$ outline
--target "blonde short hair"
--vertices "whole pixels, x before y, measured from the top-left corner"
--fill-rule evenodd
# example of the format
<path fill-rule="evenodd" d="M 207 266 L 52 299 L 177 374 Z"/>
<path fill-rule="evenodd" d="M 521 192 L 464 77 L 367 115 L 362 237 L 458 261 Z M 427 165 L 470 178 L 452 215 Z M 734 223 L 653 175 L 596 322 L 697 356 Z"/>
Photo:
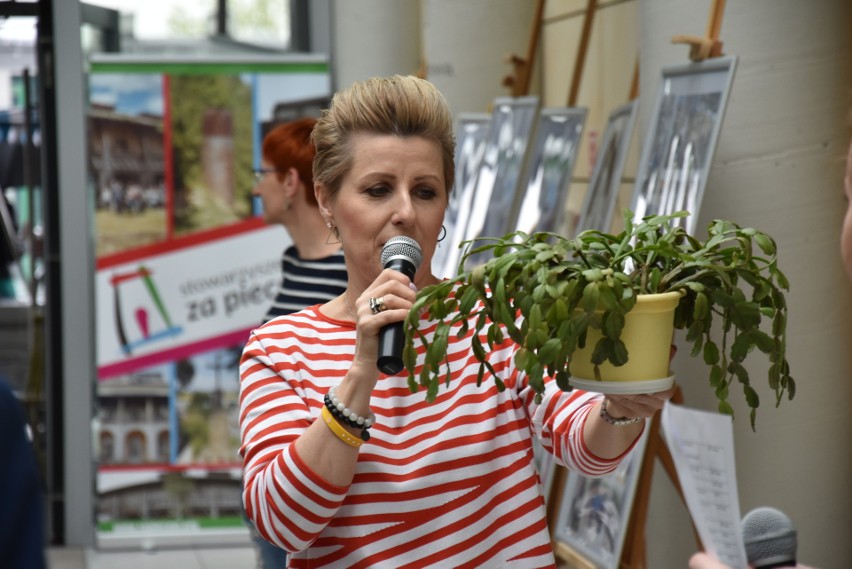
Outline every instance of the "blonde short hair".
<path fill-rule="evenodd" d="M 448 198 L 453 185 L 455 172 L 454 155 L 455 144 L 452 115 L 448 103 L 438 89 L 428 81 L 412 76 L 395 75 L 388 77 L 375 77 L 358 82 L 335 94 L 329 108 L 323 111 L 312 133 L 312 138 L 316 151 L 313 166 L 314 181 L 325 186 L 332 200 L 340 188 L 343 178 L 352 167 L 352 154 L 349 142 L 353 134 L 363 133 L 406 137 L 417 136 L 438 142 L 442 151 L 443 170 Z"/>

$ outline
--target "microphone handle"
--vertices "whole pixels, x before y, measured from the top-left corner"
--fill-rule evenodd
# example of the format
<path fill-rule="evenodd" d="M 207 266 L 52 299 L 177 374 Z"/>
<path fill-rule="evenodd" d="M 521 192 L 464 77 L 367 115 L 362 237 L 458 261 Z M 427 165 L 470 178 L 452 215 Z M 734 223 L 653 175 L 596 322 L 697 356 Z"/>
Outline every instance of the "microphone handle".
<path fill-rule="evenodd" d="M 404 368 L 402 357 L 405 338 L 402 321 L 383 326 L 380 330 L 377 363 L 377 367 L 383 374 L 394 375 L 400 372 Z M 390 260 L 385 264 L 385 268 L 390 268 L 405 274 L 412 281 L 417 269 L 412 262 L 396 258 Z"/>
<path fill-rule="evenodd" d="M 385 326 L 380 330 L 378 351 L 377 366 L 380 371 L 388 375 L 394 375 L 400 372 L 403 368 L 403 361 L 401 356 L 404 345 L 404 334 L 402 322 L 397 322 Z"/>

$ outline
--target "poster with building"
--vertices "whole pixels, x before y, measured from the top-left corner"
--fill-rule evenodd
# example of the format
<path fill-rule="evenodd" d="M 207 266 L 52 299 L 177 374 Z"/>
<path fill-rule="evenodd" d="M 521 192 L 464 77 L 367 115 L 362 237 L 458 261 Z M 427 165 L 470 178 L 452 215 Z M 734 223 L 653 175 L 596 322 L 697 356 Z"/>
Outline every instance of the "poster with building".
<path fill-rule="evenodd" d="M 95 206 L 97 367 L 98 539 L 99 547 L 167 546 L 178 538 L 183 544 L 215 538 L 218 543 L 247 540 L 240 504 L 241 473 L 238 424 L 238 363 L 242 348 L 251 330 L 261 322 L 280 280 L 281 253 L 290 241 L 283 228 L 264 226 L 252 198 L 253 170 L 259 164 L 262 135 L 277 122 L 315 115 L 328 104 L 331 88 L 327 62 L 320 56 L 136 59 L 101 54 L 89 62 L 88 190 Z"/>

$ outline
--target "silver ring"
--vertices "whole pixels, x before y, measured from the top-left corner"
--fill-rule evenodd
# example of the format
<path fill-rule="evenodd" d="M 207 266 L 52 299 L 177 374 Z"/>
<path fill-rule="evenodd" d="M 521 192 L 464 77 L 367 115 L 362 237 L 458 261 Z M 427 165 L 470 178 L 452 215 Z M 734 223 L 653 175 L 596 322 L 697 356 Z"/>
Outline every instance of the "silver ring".
<path fill-rule="evenodd" d="M 387 307 L 384 303 L 383 297 L 376 298 L 372 297 L 369 300 L 369 305 L 371 312 L 375 315 L 380 313 L 387 309 Z"/>

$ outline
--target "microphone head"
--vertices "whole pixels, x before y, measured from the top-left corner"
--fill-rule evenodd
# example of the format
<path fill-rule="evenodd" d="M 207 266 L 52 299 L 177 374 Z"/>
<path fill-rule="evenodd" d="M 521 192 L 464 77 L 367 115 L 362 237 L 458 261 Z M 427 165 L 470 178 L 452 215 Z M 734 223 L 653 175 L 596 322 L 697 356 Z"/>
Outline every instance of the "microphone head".
<path fill-rule="evenodd" d="M 748 563 L 756 569 L 769 566 L 778 567 L 792 567 L 796 566 L 797 533 L 790 519 L 782 511 L 769 507 L 761 507 L 753 510 L 744 516 L 741 523 L 741 527 Z M 784 563 L 789 563 L 789 565 L 780 565 Z"/>
<path fill-rule="evenodd" d="M 383 247 L 381 253 L 381 263 L 383 267 L 387 267 L 390 261 L 396 259 L 402 259 L 407 261 L 414 265 L 415 272 L 420 266 L 423 260 L 420 245 L 413 239 L 406 236 L 396 236 L 388 240 Z"/>

